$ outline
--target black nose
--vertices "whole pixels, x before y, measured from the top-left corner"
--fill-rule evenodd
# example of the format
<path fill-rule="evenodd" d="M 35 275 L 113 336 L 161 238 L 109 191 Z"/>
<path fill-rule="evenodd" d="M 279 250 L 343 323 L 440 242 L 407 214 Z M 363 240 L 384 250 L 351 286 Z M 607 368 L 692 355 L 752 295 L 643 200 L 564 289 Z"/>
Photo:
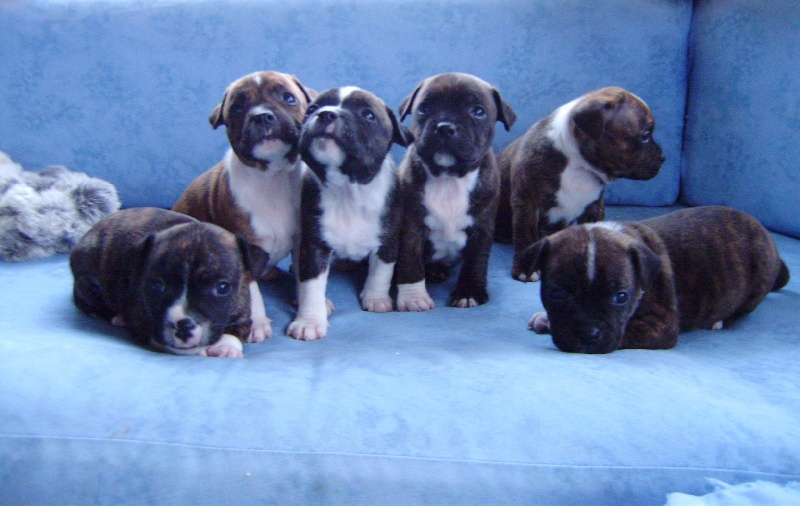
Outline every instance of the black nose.
<path fill-rule="evenodd" d="M 603 333 L 601 329 L 597 327 L 593 327 L 590 331 L 586 340 L 588 344 L 596 344 L 601 341 L 603 337 Z"/>
<path fill-rule="evenodd" d="M 335 121 L 338 117 L 337 113 L 333 111 L 325 110 L 327 111 L 322 111 L 318 113 L 318 120 L 324 124 L 329 124 Z"/>
<path fill-rule="evenodd" d="M 441 122 L 436 125 L 436 130 L 435 130 L 437 134 L 446 137 L 452 137 L 456 135 L 457 131 L 457 126 L 450 122 Z"/>
<path fill-rule="evenodd" d="M 257 125 L 266 126 L 270 125 L 275 122 L 276 118 L 275 114 L 271 111 L 265 111 L 257 115 L 253 116 L 251 121 Z"/>
<path fill-rule="evenodd" d="M 180 320 L 176 323 L 176 327 L 180 330 L 193 330 L 196 326 L 196 324 L 189 318 L 185 318 Z"/>

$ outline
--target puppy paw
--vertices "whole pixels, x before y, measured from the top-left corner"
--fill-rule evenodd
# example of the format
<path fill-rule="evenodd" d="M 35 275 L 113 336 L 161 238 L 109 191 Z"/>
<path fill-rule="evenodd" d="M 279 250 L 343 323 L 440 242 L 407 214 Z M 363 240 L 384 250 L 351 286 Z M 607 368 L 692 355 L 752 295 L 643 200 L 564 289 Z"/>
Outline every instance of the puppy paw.
<path fill-rule="evenodd" d="M 243 347 L 241 341 L 235 337 L 224 333 L 223 335 L 217 343 L 205 349 L 203 355 L 210 357 L 237 358 L 243 358 Z"/>
<path fill-rule="evenodd" d="M 539 271 L 536 271 L 529 276 L 525 272 L 523 269 L 518 268 L 514 268 L 512 271 L 512 278 L 518 281 L 525 282 L 537 282 L 540 280 L 541 276 Z"/>
<path fill-rule="evenodd" d="M 111 320 L 111 324 L 114 326 L 121 327 L 125 327 L 127 326 L 125 322 L 124 317 L 121 315 L 116 315 L 118 316 L 114 316 Z"/>
<path fill-rule="evenodd" d="M 250 332 L 247 341 L 249 343 L 260 343 L 272 336 L 272 331 L 271 320 L 265 316 L 263 317 L 253 318 Z"/>
<path fill-rule="evenodd" d="M 414 283 L 404 284 L 398 284 L 397 303 L 397 307 L 398 311 L 407 312 L 416 312 L 427 311 L 433 309 L 435 305 L 425 286 L 425 280 Z"/>
<path fill-rule="evenodd" d="M 486 303 L 489 299 L 489 295 L 485 288 L 470 288 L 466 289 L 457 289 L 450 295 L 450 306 L 460 308 L 473 308 Z"/>
<path fill-rule="evenodd" d="M 388 297 L 364 297 L 362 300 L 362 308 L 366 311 L 380 313 L 392 312 L 393 308 L 392 298 Z"/>
<path fill-rule="evenodd" d="M 326 334 L 329 325 L 327 320 L 313 317 L 298 317 L 289 325 L 286 332 L 288 336 L 301 341 L 310 341 L 323 338 Z"/>
<path fill-rule="evenodd" d="M 529 327 L 533 331 L 538 334 L 550 334 L 550 325 L 549 318 L 546 312 L 537 312 L 532 315 L 528 323 Z"/>
<path fill-rule="evenodd" d="M 710 330 L 720 330 L 724 329 L 724 322 L 722 321 L 717 321 L 719 322 L 715 322 L 711 327 Z"/>

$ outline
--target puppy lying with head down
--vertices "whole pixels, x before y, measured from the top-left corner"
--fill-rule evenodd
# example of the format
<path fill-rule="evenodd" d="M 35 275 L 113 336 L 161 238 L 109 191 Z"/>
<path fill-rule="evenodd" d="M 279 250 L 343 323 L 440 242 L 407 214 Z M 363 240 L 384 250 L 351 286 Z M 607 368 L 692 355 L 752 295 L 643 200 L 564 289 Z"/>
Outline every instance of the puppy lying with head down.
<path fill-rule="evenodd" d="M 316 92 L 302 85 L 294 76 L 270 71 L 253 73 L 239 78 L 228 86 L 220 103 L 212 111 L 209 120 L 214 130 L 224 124 L 231 147 L 222 161 L 193 181 L 174 205 L 173 210 L 193 217 L 201 221 L 213 223 L 242 236 L 267 251 L 272 267 L 290 254 L 299 245 L 300 223 L 300 194 L 303 177 L 307 169 L 298 155 L 297 144 L 306 109 Z M 271 323 L 263 310 L 254 320 L 255 338 L 258 342 L 272 335 Z M 257 284 L 250 287 L 254 307 L 264 306 Z M 266 280 L 275 276 L 278 269 L 269 269 L 261 278 Z"/>
<path fill-rule="evenodd" d="M 534 313 L 529 324 L 535 332 L 552 334 L 554 344 L 563 352 L 606 353 L 625 348 L 667 349 L 675 346 L 679 333 L 697 328 L 721 329 L 754 310 L 770 291 L 779 290 L 788 283 L 789 273 L 769 232 L 752 216 L 726 207 L 710 206 L 682 210 L 638 222 L 602 222 L 573 226 L 542 239 L 523 252 L 521 258 L 527 274 L 541 270 L 541 298 L 546 312 Z"/>
<path fill-rule="evenodd" d="M 118 326 L 126 326 L 138 341 L 157 350 L 182 355 L 242 357 L 242 342 L 256 342 L 251 319 L 261 313 L 251 307 L 249 283 L 268 269 L 269 255 L 260 248 L 215 225 L 201 222 L 181 214 L 155 208 L 135 208 L 117 212 L 103 219 L 85 234 L 70 254 L 70 264 L 74 278 L 74 302 L 85 314 L 103 317 Z"/>
<path fill-rule="evenodd" d="M 449 305 L 462 308 L 473 307 L 488 302 L 487 279 L 488 262 L 492 244 L 499 187 L 499 178 L 492 146 L 496 122 L 501 122 L 508 131 L 517 118 L 511 107 L 502 99 L 498 90 L 475 76 L 459 73 L 445 73 L 425 79 L 400 105 L 401 120 L 411 114 L 414 140 L 400 166 L 403 206 L 404 210 L 396 278 L 398 286 L 397 306 L 400 311 L 425 311 L 434 308 L 434 303 L 427 291 L 426 282 L 441 282 L 449 277 L 449 269 L 463 260 L 456 287 L 450 296 Z"/>
<path fill-rule="evenodd" d="M 389 292 L 397 255 L 398 228 L 401 211 L 397 191 L 397 173 L 389 152 L 393 142 L 406 147 L 410 138 L 386 104 L 372 93 L 355 87 L 332 88 L 319 95 L 309 107 L 298 145 L 302 157 L 311 170 L 306 176 L 303 185 L 301 203 L 302 226 L 297 274 L 299 306 L 297 316 L 287 329 L 288 336 L 307 341 L 324 337 L 327 333 L 329 306 L 325 295 L 330 264 L 333 256 L 346 260 L 360 261 L 368 257 L 369 264 L 366 282 L 360 295 L 362 306 L 366 311 L 385 312 L 393 310 Z"/>
<path fill-rule="evenodd" d="M 525 249 L 543 237 L 571 225 L 599 221 L 604 218 L 603 194 L 606 184 L 619 178 L 645 180 L 653 178 L 658 172 L 664 160 L 662 150 L 652 137 L 655 124 L 651 111 L 641 99 L 621 88 L 609 87 L 588 93 L 564 105 L 532 126 L 529 131 L 498 154 L 501 187 L 495 236 L 498 241 L 513 242 L 515 251 L 511 277 L 523 281 L 536 281 L 537 273 L 531 274 L 531 279 L 524 279 L 520 256 Z"/>

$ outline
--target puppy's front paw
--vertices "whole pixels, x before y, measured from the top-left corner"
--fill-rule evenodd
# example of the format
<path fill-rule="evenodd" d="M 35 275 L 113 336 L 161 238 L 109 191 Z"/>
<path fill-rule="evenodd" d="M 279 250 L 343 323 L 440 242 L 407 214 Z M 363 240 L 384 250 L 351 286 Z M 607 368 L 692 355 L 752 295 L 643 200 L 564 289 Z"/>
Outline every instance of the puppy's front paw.
<path fill-rule="evenodd" d="M 392 298 L 388 297 L 364 297 L 362 300 L 362 308 L 366 311 L 380 313 L 392 312 L 393 308 Z"/>
<path fill-rule="evenodd" d="M 219 341 L 215 344 L 206 348 L 204 355 L 210 357 L 239 358 L 243 358 L 243 349 L 241 341 L 234 336 L 223 334 Z"/>
<path fill-rule="evenodd" d="M 546 312 L 537 312 L 532 315 L 528 323 L 529 327 L 533 331 L 538 334 L 550 334 L 550 325 L 549 318 Z"/>
<path fill-rule="evenodd" d="M 397 304 L 398 311 L 407 312 L 419 312 L 431 310 L 435 307 L 434 303 L 427 291 L 425 285 L 425 281 L 421 281 L 416 283 L 398 285 Z"/>
<path fill-rule="evenodd" d="M 488 291 L 484 288 L 477 288 L 471 287 L 469 288 L 461 289 L 457 288 L 450 296 L 450 307 L 467 308 L 477 307 L 479 305 L 485 304 L 489 299 Z"/>
<path fill-rule="evenodd" d="M 327 320 L 313 317 L 297 317 L 288 327 L 286 333 L 291 337 L 303 341 L 310 341 L 323 338 L 326 334 L 329 325 Z"/>
<path fill-rule="evenodd" d="M 271 321 L 268 317 L 264 316 L 262 317 L 256 317 L 252 319 L 252 326 L 247 341 L 249 343 L 260 343 L 272 336 L 272 330 Z"/>
<path fill-rule="evenodd" d="M 512 270 L 512 278 L 518 281 L 525 282 L 538 282 L 541 276 L 539 271 L 534 271 L 530 276 L 525 273 L 524 269 L 514 267 Z"/>

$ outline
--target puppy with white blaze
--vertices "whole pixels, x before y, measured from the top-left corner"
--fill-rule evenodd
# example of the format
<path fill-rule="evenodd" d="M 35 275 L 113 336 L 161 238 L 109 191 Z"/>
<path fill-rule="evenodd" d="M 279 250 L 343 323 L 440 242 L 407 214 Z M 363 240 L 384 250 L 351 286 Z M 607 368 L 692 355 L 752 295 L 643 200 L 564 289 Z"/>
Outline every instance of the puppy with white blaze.
<path fill-rule="evenodd" d="M 389 154 L 393 142 L 406 147 L 410 136 L 383 101 L 370 92 L 354 87 L 344 87 L 324 91 L 310 106 L 301 132 L 298 148 L 303 160 L 311 170 L 304 179 L 301 197 L 301 235 L 297 273 L 298 279 L 298 314 L 287 330 L 287 334 L 297 339 L 308 341 L 324 337 L 327 333 L 330 304 L 325 294 L 332 256 L 357 262 L 369 258 L 368 278 L 360 295 L 363 310 L 385 313 L 394 309 L 389 292 L 397 258 L 399 224 L 402 210 L 398 196 L 396 167 Z"/>
<path fill-rule="evenodd" d="M 441 282 L 448 278 L 451 267 L 463 260 L 455 290 L 450 295 L 450 306 L 464 308 L 476 306 L 488 302 L 487 279 L 488 261 L 492 245 L 499 192 L 499 177 L 492 147 L 496 122 L 501 122 L 508 131 L 517 117 L 494 87 L 474 76 L 457 73 L 445 73 L 426 79 L 400 104 L 401 121 L 407 116 L 412 115 L 412 134 L 415 138 L 399 168 L 404 211 L 396 278 L 398 286 L 397 306 L 400 311 L 425 311 L 433 308 L 434 304 L 426 289 L 426 282 Z"/>

